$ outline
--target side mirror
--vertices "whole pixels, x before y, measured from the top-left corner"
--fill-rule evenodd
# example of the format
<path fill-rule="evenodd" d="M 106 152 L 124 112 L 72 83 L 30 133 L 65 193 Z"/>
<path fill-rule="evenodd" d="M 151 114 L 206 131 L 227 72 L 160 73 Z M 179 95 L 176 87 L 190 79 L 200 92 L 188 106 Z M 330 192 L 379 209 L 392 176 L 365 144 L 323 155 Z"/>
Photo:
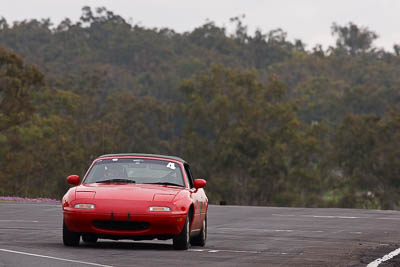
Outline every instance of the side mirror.
<path fill-rule="evenodd" d="M 197 189 L 205 187 L 207 182 L 203 179 L 195 179 L 194 182 L 194 187 Z"/>
<path fill-rule="evenodd" d="M 77 175 L 71 175 L 67 177 L 67 182 L 71 184 L 72 185 L 76 186 L 79 185 L 80 179 L 81 178 Z"/>

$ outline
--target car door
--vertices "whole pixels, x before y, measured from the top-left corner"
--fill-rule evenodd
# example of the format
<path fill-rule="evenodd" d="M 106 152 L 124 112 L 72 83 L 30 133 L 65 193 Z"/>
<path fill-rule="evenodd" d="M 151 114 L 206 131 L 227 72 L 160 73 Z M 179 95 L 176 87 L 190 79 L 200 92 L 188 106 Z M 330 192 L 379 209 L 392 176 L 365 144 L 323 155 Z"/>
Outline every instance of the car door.
<path fill-rule="evenodd" d="M 193 178 L 188 164 L 184 164 L 186 176 L 188 179 L 191 195 L 193 201 L 194 207 L 194 213 L 192 225 L 192 230 L 197 230 L 201 228 L 202 224 L 201 212 L 202 214 L 203 212 L 202 193 L 205 194 L 200 190 L 196 190 L 193 185 Z"/>

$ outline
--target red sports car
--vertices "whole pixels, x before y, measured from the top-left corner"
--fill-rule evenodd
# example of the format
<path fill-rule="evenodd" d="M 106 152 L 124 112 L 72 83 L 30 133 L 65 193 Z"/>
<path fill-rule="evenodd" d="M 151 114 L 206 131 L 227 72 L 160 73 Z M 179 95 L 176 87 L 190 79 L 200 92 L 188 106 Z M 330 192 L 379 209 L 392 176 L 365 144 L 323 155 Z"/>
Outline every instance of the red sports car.
<path fill-rule="evenodd" d="M 121 239 L 144 240 L 158 239 L 162 240 L 173 239 L 173 249 L 187 249 L 191 245 L 205 246 L 207 234 L 207 218 L 208 200 L 203 189 L 207 182 L 201 178 L 193 180 L 189 166 L 182 158 L 168 156 L 145 154 L 110 154 L 98 157 L 92 164 L 80 184 L 80 177 L 76 175 L 68 176 L 67 181 L 74 186 L 64 196 L 62 201 L 63 217 L 63 243 L 67 246 L 78 246 L 81 235 L 83 242 L 96 243 L 98 238 L 112 239 L 117 240 Z"/>

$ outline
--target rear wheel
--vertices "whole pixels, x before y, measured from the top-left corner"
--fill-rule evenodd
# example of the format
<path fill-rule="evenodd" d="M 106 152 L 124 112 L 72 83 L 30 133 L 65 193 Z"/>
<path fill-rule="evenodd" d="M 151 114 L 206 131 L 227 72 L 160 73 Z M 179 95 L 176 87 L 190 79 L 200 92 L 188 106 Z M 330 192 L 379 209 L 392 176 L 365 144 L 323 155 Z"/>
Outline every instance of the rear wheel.
<path fill-rule="evenodd" d="M 98 239 L 99 238 L 95 235 L 91 234 L 83 234 L 82 237 L 83 242 L 88 243 L 96 243 Z"/>
<path fill-rule="evenodd" d="M 186 218 L 186 220 L 183 228 L 180 234 L 173 238 L 173 248 L 176 250 L 187 250 L 190 246 L 190 217 L 189 214 Z"/>
<path fill-rule="evenodd" d="M 190 240 L 191 245 L 196 246 L 205 246 L 206 242 L 207 234 L 207 216 L 205 216 L 205 218 L 203 221 L 202 229 L 201 230 L 198 236 L 194 237 Z"/>
<path fill-rule="evenodd" d="M 67 227 L 65 223 L 65 221 L 63 221 L 63 244 L 66 246 L 78 246 L 79 244 L 80 238 L 80 234 L 75 232 L 70 231 Z"/>

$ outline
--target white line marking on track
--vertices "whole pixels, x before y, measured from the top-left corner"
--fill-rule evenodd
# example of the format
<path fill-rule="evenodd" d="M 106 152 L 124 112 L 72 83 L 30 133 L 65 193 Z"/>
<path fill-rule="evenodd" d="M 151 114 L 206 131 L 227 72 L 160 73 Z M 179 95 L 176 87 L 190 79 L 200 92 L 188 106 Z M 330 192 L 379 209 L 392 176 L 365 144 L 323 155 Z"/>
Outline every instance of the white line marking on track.
<path fill-rule="evenodd" d="M 201 252 L 216 253 L 220 252 L 237 253 L 248 253 L 255 254 L 262 253 L 259 251 L 252 251 L 236 250 L 228 250 L 222 249 L 214 250 L 198 249 L 189 249 L 189 251 L 197 252 Z"/>
<path fill-rule="evenodd" d="M 393 251 L 388 254 L 387 254 L 381 258 L 377 259 L 374 261 L 368 264 L 367 267 L 376 267 L 381 264 L 381 263 L 391 259 L 396 256 L 400 254 L 400 248 L 397 249 Z"/>
<path fill-rule="evenodd" d="M 234 250 L 216 250 L 219 252 L 225 252 L 240 253 L 248 253 L 257 254 L 262 252 L 259 251 L 250 251 Z"/>
<path fill-rule="evenodd" d="M 223 227 L 225 228 L 216 228 L 216 230 L 231 230 L 236 231 L 234 230 L 241 231 L 253 231 L 270 232 L 292 232 L 295 230 L 283 229 L 269 229 L 251 228 L 227 228 Z"/>
<path fill-rule="evenodd" d="M 346 216 L 331 216 L 315 215 L 304 215 L 304 217 L 322 218 L 332 218 L 347 219 L 357 219 L 362 217 Z"/>
<path fill-rule="evenodd" d="M 0 251 L 12 253 L 25 255 L 30 256 L 38 257 L 56 260 L 70 262 L 83 264 L 95 266 L 106 267 L 113 267 L 109 265 L 105 265 L 94 263 L 81 261 L 55 257 L 37 254 L 23 252 L 5 249 L 0 249 Z"/>

